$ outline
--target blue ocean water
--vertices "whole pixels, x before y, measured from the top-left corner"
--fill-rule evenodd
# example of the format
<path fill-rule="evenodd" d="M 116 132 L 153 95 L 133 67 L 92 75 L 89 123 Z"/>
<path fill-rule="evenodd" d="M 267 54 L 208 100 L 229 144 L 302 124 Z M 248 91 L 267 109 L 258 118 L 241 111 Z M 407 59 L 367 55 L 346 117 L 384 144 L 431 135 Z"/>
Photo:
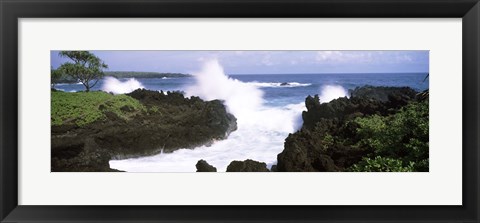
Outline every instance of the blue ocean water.
<path fill-rule="evenodd" d="M 305 101 L 305 96 L 319 94 L 320 89 L 324 86 L 329 85 L 337 85 L 347 89 L 353 89 L 357 87 L 368 85 L 377 86 L 408 86 L 418 91 L 422 91 L 429 88 L 428 78 L 424 81 L 427 73 L 416 73 L 396 74 L 392 73 L 382 74 L 371 74 L 304 74 L 282 75 L 232 75 L 231 77 L 238 79 L 244 82 L 275 83 L 272 87 L 261 87 L 265 93 L 264 98 L 266 103 L 279 104 L 286 104 Z M 278 86 L 277 83 L 288 83 L 292 85 Z"/>
<path fill-rule="evenodd" d="M 368 85 L 377 86 L 396 86 L 400 87 L 407 86 L 421 92 L 429 87 L 429 79 L 424 80 L 428 73 L 356 73 L 352 74 L 344 73 L 340 74 L 267 74 L 229 75 L 229 77 L 259 87 L 264 93 L 264 100 L 266 105 L 281 106 L 289 104 L 303 102 L 306 96 L 311 95 L 319 94 L 322 87 L 328 85 L 335 85 L 340 86 L 348 90 L 356 87 Z M 136 79 L 147 89 L 153 90 L 174 91 L 185 91 L 187 87 L 195 84 L 195 78 L 190 77 L 184 78 L 140 78 Z M 82 84 L 58 84 L 55 88 L 65 91 L 80 91 L 85 89 Z M 92 90 L 101 90 L 104 80 L 100 80 Z M 121 81 L 126 79 L 120 79 Z"/>

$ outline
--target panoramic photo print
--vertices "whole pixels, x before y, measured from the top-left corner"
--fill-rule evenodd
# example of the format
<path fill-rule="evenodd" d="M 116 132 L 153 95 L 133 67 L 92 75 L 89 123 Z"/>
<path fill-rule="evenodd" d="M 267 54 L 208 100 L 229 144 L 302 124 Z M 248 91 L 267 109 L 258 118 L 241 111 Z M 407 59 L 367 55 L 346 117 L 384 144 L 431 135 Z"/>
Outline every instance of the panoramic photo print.
<path fill-rule="evenodd" d="M 125 51 L 119 50 L 93 51 L 51 51 L 51 172 L 362 172 L 429 172 L 429 51 Z"/>

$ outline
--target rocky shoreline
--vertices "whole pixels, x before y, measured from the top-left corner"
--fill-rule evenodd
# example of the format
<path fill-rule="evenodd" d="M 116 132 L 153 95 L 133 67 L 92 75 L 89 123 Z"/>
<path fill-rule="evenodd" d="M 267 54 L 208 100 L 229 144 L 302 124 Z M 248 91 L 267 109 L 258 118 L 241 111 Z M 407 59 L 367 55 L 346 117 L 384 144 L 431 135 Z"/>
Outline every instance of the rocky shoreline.
<path fill-rule="evenodd" d="M 266 163 L 256 161 L 249 159 L 246 160 L 242 161 L 235 160 L 230 163 L 227 168 L 226 172 L 270 172 L 270 171 L 267 167 Z M 199 160 L 196 165 L 197 171 L 195 172 L 217 172 L 217 168 L 209 164 L 208 163 L 207 161 L 203 160 Z"/>
<path fill-rule="evenodd" d="M 409 87 L 380 87 L 364 86 L 349 91 L 350 97 L 339 98 L 326 103 L 321 102 L 318 95 L 306 97 L 305 102 L 307 110 L 302 113 L 303 124 L 300 130 L 289 135 L 285 140 L 284 149 L 277 157 L 277 164 L 268 169 L 265 163 L 249 159 L 241 161 L 235 160 L 228 165 L 226 172 L 326 172 L 351 171 L 428 171 L 428 94 L 417 92 Z M 235 117 L 227 112 L 223 102 L 218 100 L 204 101 L 197 97 L 185 98 L 181 92 L 159 92 L 140 89 L 126 95 L 141 103 L 146 109 L 127 120 L 111 112 L 105 111 L 106 118 L 83 126 L 72 124 L 52 125 L 52 171 L 96 172 L 117 171 L 109 167 L 109 160 L 139 157 L 153 155 L 162 152 L 169 153 L 181 148 L 194 148 L 227 138 L 229 134 L 237 128 Z M 204 160 L 199 160 L 196 165 L 197 172 L 216 172 L 217 168 L 209 164 Z M 129 112 L 130 107 L 121 107 L 122 111 Z M 103 110 L 102 105 L 97 108 Z"/>
<path fill-rule="evenodd" d="M 399 172 L 412 171 L 420 172 L 428 170 L 428 94 L 426 98 L 424 93 L 419 93 L 408 87 L 379 87 L 366 86 L 350 90 L 350 97 L 339 98 L 327 103 L 322 103 L 317 95 L 307 97 L 305 101 L 307 111 L 302 112 L 303 125 L 300 130 L 289 135 L 285 140 L 284 149 L 277 157 L 277 165 L 273 165 L 270 170 L 266 168 L 266 164 L 248 159 L 244 161 L 232 161 L 227 168 L 227 172 L 321 172 L 372 171 L 376 172 L 387 171 Z M 216 172 L 216 168 L 201 160 L 201 164 L 209 167 L 211 172 Z M 199 168 L 197 163 L 197 171 L 202 173 L 205 168 Z"/>
<path fill-rule="evenodd" d="M 106 118 L 80 127 L 74 123 L 51 126 L 52 153 L 51 158 L 51 170 L 55 172 L 69 171 L 78 172 L 96 171 L 100 172 L 117 170 L 110 169 L 108 162 L 112 159 L 122 159 L 152 155 L 162 152 L 168 153 L 181 148 L 192 148 L 210 144 L 217 140 L 225 139 L 231 132 L 236 130 L 236 118 L 227 112 L 221 100 L 204 101 L 197 97 L 186 98 L 181 92 L 168 92 L 166 93 L 139 89 L 127 95 L 137 100 L 147 108 L 130 119 L 126 120 L 111 112 L 105 112 Z M 123 107 L 121 109 L 127 112 L 133 108 Z M 102 104 L 98 109 L 102 110 Z"/>
<path fill-rule="evenodd" d="M 277 157 L 278 162 L 276 168 L 280 172 L 322 172 L 355 171 L 352 167 L 366 159 L 370 161 L 369 165 L 380 167 L 374 171 L 400 171 L 402 166 L 409 166 L 411 161 L 422 162 L 426 159 L 428 170 L 428 100 L 418 101 L 417 97 L 418 93 L 411 88 L 383 87 L 376 87 L 367 86 L 357 88 L 350 92 L 351 98 L 339 98 L 327 103 L 321 103 L 317 95 L 307 97 L 305 103 L 308 110 L 303 112 L 302 117 L 304 122 L 301 130 L 289 135 L 285 140 L 284 149 Z M 382 120 L 388 120 L 401 121 L 393 118 L 395 114 L 401 113 L 408 104 L 427 104 L 427 117 L 420 117 L 427 120 L 427 137 L 421 140 L 427 141 L 426 154 L 424 146 L 422 153 L 416 157 L 409 157 L 412 152 L 402 148 L 396 153 L 389 153 L 385 151 L 380 151 L 374 143 L 381 144 L 389 144 L 384 141 L 397 140 L 397 144 L 391 143 L 392 151 L 396 145 L 404 143 L 408 146 L 408 140 L 418 137 L 425 137 L 408 132 L 404 133 L 399 130 L 390 135 L 387 134 L 389 130 Z M 379 121 L 375 128 L 379 128 L 375 136 L 373 129 L 371 134 L 363 134 L 362 121 Z M 391 164 L 380 163 L 384 161 L 395 161 L 394 165 L 399 165 L 398 169 L 389 169 Z M 424 171 L 423 166 L 416 169 L 406 169 L 414 171 Z M 373 162 L 378 157 L 383 158 L 377 163 Z M 412 131 L 416 127 L 412 125 Z M 377 138 L 382 137 L 383 141 Z M 384 138 L 381 134 L 385 134 Z M 371 144 L 364 142 L 372 142 Z"/>

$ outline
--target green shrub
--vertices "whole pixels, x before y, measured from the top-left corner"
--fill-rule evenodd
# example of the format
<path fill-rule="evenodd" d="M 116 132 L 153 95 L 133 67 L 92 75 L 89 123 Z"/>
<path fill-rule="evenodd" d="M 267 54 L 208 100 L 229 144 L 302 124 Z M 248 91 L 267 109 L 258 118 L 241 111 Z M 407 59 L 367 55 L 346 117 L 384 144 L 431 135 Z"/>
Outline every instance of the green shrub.
<path fill-rule="evenodd" d="M 351 167 L 350 166 L 350 171 L 357 172 L 410 172 L 414 171 L 414 164 L 415 163 L 411 162 L 406 165 L 404 165 L 402 161 L 397 159 L 382 157 L 378 156 L 373 159 L 369 158 L 363 158 L 359 163 L 355 164 Z"/>
<path fill-rule="evenodd" d="M 323 138 L 323 144 L 322 144 L 324 148 L 324 152 L 325 151 L 330 148 L 335 144 L 335 140 L 333 136 L 327 133 L 326 133 L 324 137 Z"/>
<path fill-rule="evenodd" d="M 158 113 L 159 111 L 159 107 L 157 106 L 153 106 L 149 108 L 149 112 L 152 113 Z"/>
<path fill-rule="evenodd" d="M 355 121 L 358 126 L 357 131 L 357 135 L 360 140 L 358 143 L 359 145 L 369 147 L 374 149 L 377 151 L 382 151 L 389 147 L 389 138 L 386 134 L 387 124 L 385 119 L 386 118 L 378 115 L 374 115 L 369 117 L 356 118 Z"/>
<path fill-rule="evenodd" d="M 411 171 L 428 171 L 429 145 L 429 124 L 428 101 L 423 102 L 414 102 L 409 104 L 401 109 L 395 114 L 387 116 L 382 116 L 374 115 L 366 117 L 357 117 L 354 121 L 357 125 L 357 135 L 360 140 L 357 142 L 357 146 L 372 149 L 374 152 L 371 157 L 375 157 L 375 159 L 366 158 L 356 165 L 352 170 L 364 169 L 366 171 L 377 169 L 381 170 L 397 170 L 402 171 L 400 167 L 405 168 Z M 388 168 L 383 165 L 389 166 Z"/>

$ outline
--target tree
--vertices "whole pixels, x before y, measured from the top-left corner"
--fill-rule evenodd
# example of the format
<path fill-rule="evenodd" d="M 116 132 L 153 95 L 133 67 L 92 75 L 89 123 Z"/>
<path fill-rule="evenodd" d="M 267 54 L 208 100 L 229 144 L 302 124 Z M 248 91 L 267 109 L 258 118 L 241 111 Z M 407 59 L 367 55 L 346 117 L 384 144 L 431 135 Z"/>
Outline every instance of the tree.
<path fill-rule="evenodd" d="M 427 89 L 422 92 L 418 93 L 418 96 L 420 100 L 425 100 L 429 98 L 429 89 Z M 423 81 L 424 82 L 429 78 L 429 74 L 428 72 Z"/>
<path fill-rule="evenodd" d="M 61 78 L 63 75 L 61 70 L 57 69 L 53 69 L 53 67 L 51 67 L 51 88 L 54 88 L 55 86 Z"/>
<path fill-rule="evenodd" d="M 62 57 L 66 57 L 73 61 L 73 63 L 69 62 L 62 64 L 58 69 L 62 71 L 62 73 L 70 76 L 74 78 L 80 82 L 85 86 L 87 92 L 89 92 L 91 88 L 95 86 L 98 82 L 104 75 L 103 69 L 109 68 L 101 59 L 97 57 L 93 54 L 87 51 L 62 51 L 58 54 Z"/>

